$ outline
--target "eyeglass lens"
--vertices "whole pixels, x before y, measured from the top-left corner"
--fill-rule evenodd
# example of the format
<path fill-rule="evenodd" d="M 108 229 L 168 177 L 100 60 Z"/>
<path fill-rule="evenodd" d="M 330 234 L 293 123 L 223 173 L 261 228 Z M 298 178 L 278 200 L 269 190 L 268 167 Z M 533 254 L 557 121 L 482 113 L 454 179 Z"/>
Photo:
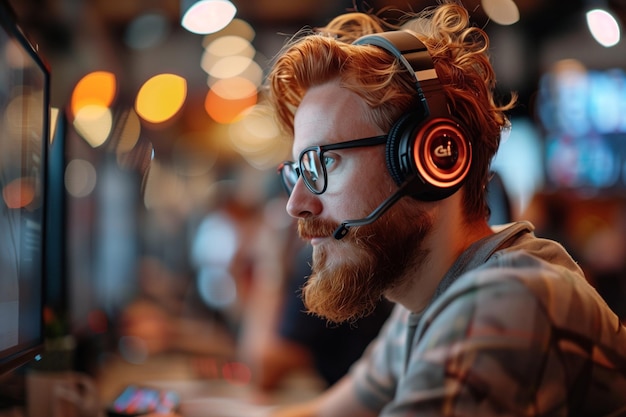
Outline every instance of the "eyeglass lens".
<path fill-rule="evenodd" d="M 300 165 L 305 182 L 312 191 L 320 193 L 324 190 L 325 180 L 325 175 L 319 155 L 319 151 L 314 148 L 303 153 L 300 160 Z"/>
<path fill-rule="evenodd" d="M 286 189 L 289 195 L 292 192 L 299 177 L 299 170 L 294 162 L 285 162 L 281 167 L 280 173 L 281 173 L 282 180 Z"/>
<path fill-rule="evenodd" d="M 289 194 L 292 192 L 301 174 L 303 175 L 304 182 L 311 191 L 318 194 L 323 192 L 325 188 L 326 176 L 319 154 L 319 149 L 311 149 L 304 152 L 301 156 L 299 163 L 291 162 L 285 162 L 281 167 L 280 173 L 284 184 Z"/>

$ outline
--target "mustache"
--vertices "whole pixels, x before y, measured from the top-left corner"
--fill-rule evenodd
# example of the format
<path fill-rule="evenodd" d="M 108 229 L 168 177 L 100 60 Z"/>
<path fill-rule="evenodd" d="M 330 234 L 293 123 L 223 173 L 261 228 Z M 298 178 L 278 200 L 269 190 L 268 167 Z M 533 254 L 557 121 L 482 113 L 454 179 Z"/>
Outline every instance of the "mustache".
<path fill-rule="evenodd" d="M 308 240 L 315 237 L 327 237 L 332 236 L 335 230 L 339 227 L 339 223 L 331 221 L 315 218 L 310 219 L 299 219 L 297 224 L 298 228 L 298 234 L 301 239 Z"/>

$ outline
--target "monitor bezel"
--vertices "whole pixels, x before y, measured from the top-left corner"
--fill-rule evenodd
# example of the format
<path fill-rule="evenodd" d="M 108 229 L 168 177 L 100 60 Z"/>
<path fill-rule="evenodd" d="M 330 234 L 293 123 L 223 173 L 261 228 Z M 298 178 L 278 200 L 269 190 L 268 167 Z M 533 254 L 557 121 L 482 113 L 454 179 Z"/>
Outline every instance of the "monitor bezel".
<path fill-rule="evenodd" d="M 41 274 L 40 320 L 39 337 L 35 340 L 27 342 L 17 350 L 0 359 L 0 375 L 10 372 L 36 359 L 44 352 L 45 344 L 45 325 L 44 316 L 46 280 L 45 276 L 46 266 L 46 251 L 44 242 L 46 241 L 46 211 L 48 196 L 48 188 L 46 182 L 46 178 L 48 167 L 48 155 L 50 143 L 50 125 L 51 117 L 50 94 L 50 84 L 51 72 L 50 67 L 40 51 L 38 45 L 31 41 L 18 22 L 17 16 L 7 0 L 0 0 L 0 30 L 4 31 L 7 37 L 14 39 L 27 55 L 31 57 L 34 63 L 42 72 L 44 84 L 43 91 L 42 137 L 40 141 L 41 147 L 40 183 L 42 187 L 41 244 L 40 256 Z"/>

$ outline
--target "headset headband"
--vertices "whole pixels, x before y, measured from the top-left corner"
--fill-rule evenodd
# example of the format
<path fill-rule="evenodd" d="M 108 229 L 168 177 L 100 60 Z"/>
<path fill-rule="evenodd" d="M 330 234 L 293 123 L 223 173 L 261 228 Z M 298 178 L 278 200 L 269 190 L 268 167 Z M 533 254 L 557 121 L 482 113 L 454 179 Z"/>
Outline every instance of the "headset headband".
<path fill-rule="evenodd" d="M 366 35 L 353 42 L 354 45 L 373 45 L 384 49 L 401 62 L 408 70 L 415 85 L 418 99 L 425 111 L 425 116 L 439 116 L 446 117 L 450 115 L 445 95 L 429 52 L 425 45 L 411 32 L 403 30 Z"/>

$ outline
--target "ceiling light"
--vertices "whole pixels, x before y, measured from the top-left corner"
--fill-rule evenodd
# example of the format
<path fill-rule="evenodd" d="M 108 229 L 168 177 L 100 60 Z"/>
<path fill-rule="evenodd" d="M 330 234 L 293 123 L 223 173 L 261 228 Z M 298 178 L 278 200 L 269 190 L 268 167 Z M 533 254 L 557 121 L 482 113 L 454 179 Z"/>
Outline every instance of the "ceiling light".
<path fill-rule="evenodd" d="M 604 9 L 596 8 L 586 12 L 586 19 L 588 28 L 594 39 L 604 47 L 610 47 L 616 45 L 620 40 L 620 27 L 615 17 L 611 13 Z"/>
<path fill-rule="evenodd" d="M 233 3 L 227 0 L 181 0 L 181 25 L 187 30 L 193 33 L 200 34 L 208 34 L 216 32 L 226 27 L 233 19 L 237 11 Z"/>
<path fill-rule="evenodd" d="M 516 23 L 520 17 L 519 9 L 513 0 L 482 0 L 481 3 L 484 10 L 489 19 L 500 25 L 510 25 Z"/>

